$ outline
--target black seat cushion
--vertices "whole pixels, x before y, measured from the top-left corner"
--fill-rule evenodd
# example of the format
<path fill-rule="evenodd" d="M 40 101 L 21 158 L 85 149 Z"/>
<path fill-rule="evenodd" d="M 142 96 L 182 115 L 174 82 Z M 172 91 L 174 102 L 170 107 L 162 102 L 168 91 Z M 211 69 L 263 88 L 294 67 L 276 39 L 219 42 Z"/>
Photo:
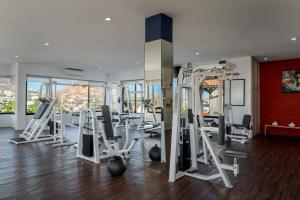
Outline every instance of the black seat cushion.
<path fill-rule="evenodd" d="M 33 117 L 33 119 L 40 119 L 42 117 L 49 105 L 48 103 L 44 103 L 40 104 L 40 105 L 37 111 Z"/>
<path fill-rule="evenodd" d="M 239 158 L 243 159 L 247 159 L 249 157 L 248 154 L 249 153 L 236 151 L 231 150 L 227 150 L 226 152 L 225 150 L 224 156 L 227 157 Z"/>
<path fill-rule="evenodd" d="M 238 128 L 247 128 L 248 130 L 248 127 L 244 126 L 241 124 L 232 124 L 233 127 Z"/>
<path fill-rule="evenodd" d="M 103 126 L 106 138 L 108 139 L 110 138 L 114 138 L 113 128 L 112 123 L 110 110 L 108 105 L 103 105 L 101 109 L 102 109 L 103 121 L 104 126 Z"/>
<path fill-rule="evenodd" d="M 115 137 L 107 138 L 107 140 L 112 141 L 112 140 L 115 141 L 119 141 L 117 140 L 122 138 L 122 136 L 113 136 Z"/>

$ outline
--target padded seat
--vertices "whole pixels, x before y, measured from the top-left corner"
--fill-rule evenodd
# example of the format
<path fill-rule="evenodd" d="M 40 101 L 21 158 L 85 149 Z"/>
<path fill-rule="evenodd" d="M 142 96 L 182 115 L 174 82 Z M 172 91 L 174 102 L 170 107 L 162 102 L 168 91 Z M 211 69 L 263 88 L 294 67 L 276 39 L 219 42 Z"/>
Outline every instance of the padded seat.
<path fill-rule="evenodd" d="M 235 151 L 231 150 L 227 150 L 226 152 L 225 150 L 224 156 L 226 157 L 230 157 L 244 159 L 248 159 L 249 155 L 248 157 L 248 153 L 244 152 Z"/>
<path fill-rule="evenodd" d="M 112 122 L 119 122 L 119 120 L 117 119 L 112 119 Z"/>
<path fill-rule="evenodd" d="M 20 142 L 24 142 L 27 140 L 24 138 L 13 138 L 9 140 L 15 142 L 17 143 Z"/>
<path fill-rule="evenodd" d="M 41 119 L 41 118 L 47 109 L 49 105 L 48 103 L 44 103 L 40 104 L 40 105 L 36 113 L 34 114 L 33 119 Z"/>
<path fill-rule="evenodd" d="M 112 141 L 119 141 L 117 140 L 122 138 L 122 136 L 113 136 L 115 137 L 106 138 L 110 141 L 114 140 Z"/>
<path fill-rule="evenodd" d="M 153 123 L 153 128 L 155 128 L 161 126 L 161 123 L 155 123 L 154 125 Z"/>
<path fill-rule="evenodd" d="M 79 117 L 80 116 L 80 112 L 75 112 L 71 114 L 73 115 L 71 116 Z"/>
<path fill-rule="evenodd" d="M 243 118 L 242 124 L 232 124 L 232 126 L 239 129 L 244 128 L 248 130 L 250 129 L 251 117 L 251 115 L 244 115 Z"/>
<path fill-rule="evenodd" d="M 231 136 L 235 136 L 248 138 L 247 135 L 243 134 L 232 133 Z"/>
<path fill-rule="evenodd" d="M 138 119 L 142 118 L 137 116 L 135 117 L 130 117 L 127 119 Z"/>
<path fill-rule="evenodd" d="M 146 130 L 145 133 L 150 134 L 161 134 L 161 130 Z"/>
<path fill-rule="evenodd" d="M 97 116 L 97 120 L 103 120 L 105 118 L 102 116 Z"/>

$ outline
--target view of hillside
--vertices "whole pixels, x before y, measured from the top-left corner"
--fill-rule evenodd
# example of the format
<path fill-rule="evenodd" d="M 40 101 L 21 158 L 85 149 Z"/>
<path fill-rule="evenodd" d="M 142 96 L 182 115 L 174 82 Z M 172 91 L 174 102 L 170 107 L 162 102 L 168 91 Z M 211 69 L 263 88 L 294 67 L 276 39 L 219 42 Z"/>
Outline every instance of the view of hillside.
<path fill-rule="evenodd" d="M 105 98 L 105 91 L 104 87 L 96 86 L 85 86 L 69 85 L 65 86 L 66 85 L 57 87 L 60 89 L 56 92 L 56 97 L 62 105 L 64 112 L 74 111 L 86 108 L 99 109 L 104 104 Z M 37 111 L 39 104 L 38 100 L 39 94 L 39 90 L 33 89 L 28 89 L 27 96 L 27 113 L 34 113 Z M 88 91 L 90 87 L 90 92 Z"/>
<path fill-rule="evenodd" d="M 15 103 L 14 86 L 12 85 L 6 84 L 2 84 L 1 82 L 0 87 L 0 112 L 3 113 L 10 113 L 15 111 Z"/>

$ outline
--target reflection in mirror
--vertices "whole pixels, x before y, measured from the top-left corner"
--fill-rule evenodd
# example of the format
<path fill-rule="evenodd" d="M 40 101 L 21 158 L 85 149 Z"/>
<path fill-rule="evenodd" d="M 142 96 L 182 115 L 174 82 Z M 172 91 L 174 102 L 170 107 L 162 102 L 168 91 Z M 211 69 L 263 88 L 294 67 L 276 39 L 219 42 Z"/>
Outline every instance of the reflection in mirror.
<path fill-rule="evenodd" d="M 156 40 L 151 42 L 147 42 L 145 45 L 145 74 L 144 97 L 145 97 L 144 104 L 145 120 L 152 128 L 144 129 L 144 154 L 145 162 L 157 169 L 161 169 L 161 165 L 158 163 L 167 163 L 166 153 L 168 149 L 170 142 L 168 141 L 171 137 L 166 137 L 168 130 L 170 133 L 172 118 L 172 89 L 173 67 L 173 47 L 171 43 L 163 40 Z M 154 162 L 153 160 L 161 161 L 159 162 Z M 153 158 L 157 155 L 157 159 Z"/>

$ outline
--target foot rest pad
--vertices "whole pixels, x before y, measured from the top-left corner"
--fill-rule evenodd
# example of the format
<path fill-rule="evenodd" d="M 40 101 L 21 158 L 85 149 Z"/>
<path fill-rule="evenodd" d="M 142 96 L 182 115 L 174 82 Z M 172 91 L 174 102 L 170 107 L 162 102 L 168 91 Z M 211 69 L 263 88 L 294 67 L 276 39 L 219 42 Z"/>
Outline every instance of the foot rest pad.
<path fill-rule="evenodd" d="M 239 158 L 243 159 L 247 159 L 249 157 L 248 154 L 249 153 L 236 151 L 231 150 L 227 150 L 226 152 L 225 150 L 224 156 L 227 157 Z"/>
<path fill-rule="evenodd" d="M 12 138 L 8 141 L 19 142 L 24 142 L 27 140 L 24 138 Z"/>
<path fill-rule="evenodd" d="M 248 136 L 244 134 L 241 134 L 234 133 L 227 135 L 230 136 L 235 136 L 248 138 Z"/>

